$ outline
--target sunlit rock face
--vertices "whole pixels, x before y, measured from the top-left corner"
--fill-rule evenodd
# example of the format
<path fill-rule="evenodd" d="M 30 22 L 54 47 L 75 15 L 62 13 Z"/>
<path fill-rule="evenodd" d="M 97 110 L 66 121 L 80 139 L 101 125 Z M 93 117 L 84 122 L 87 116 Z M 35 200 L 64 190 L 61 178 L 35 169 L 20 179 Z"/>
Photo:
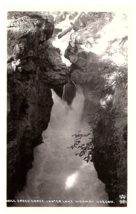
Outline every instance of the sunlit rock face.
<path fill-rule="evenodd" d="M 99 106 L 105 109 L 114 99 L 113 93 L 117 90 L 115 84 L 118 78 L 122 78 L 126 79 L 127 73 L 127 41 L 128 37 L 127 26 L 127 18 L 125 14 L 103 13 L 81 13 L 75 21 L 74 24 L 74 28 L 75 32 L 71 32 L 69 44 L 65 52 L 65 57 L 70 60 L 71 64 L 70 73 L 71 71 L 71 80 L 77 84 L 81 84 L 84 89 L 84 93 L 87 100 L 87 106 L 85 103 L 85 109 L 88 106 L 87 112 L 89 108 L 94 109 L 97 111 Z M 126 107 L 121 110 L 125 111 Z M 107 95 L 109 96 L 107 100 Z M 91 102 L 89 107 L 89 102 Z M 118 23 L 118 26 L 115 24 Z M 117 27 L 120 26 L 120 28 Z"/>
<path fill-rule="evenodd" d="M 54 19 L 55 24 L 59 24 L 60 22 L 65 21 L 68 16 L 69 21 L 70 20 L 73 20 L 78 14 L 78 12 L 73 12 L 75 11 L 71 12 L 73 11 L 55 11 L 57 12 L 53 12 L 52 15 L 53 15 L 55 20 Z"/>
<path fill-rule="evenodd" d="M 8 73 L 12 73 L 16 71 L 23 72 L 36 72 L 40 69 L 45 72 L 46 72 L 47 77 L 52 75 L 47 74 L 49 70 L 51 72 L 56 71 L 62 71 L 62 75 L 65 79 L 67 74 L 67 69 L 66 65 L 62 62 L 60 54 L 60 50 L 48 44 L 47 40 L 52 37 L 54 26 L 50 21 L 46 19 L 42 19 L 44 18 L 40 16 L 35 16 L 35 18 L 34 15 L 32 17 L 26 16 L 20 18 L 16 20 L 11 21 L 10 25 L 8 28 L 8 34 L 7 32 L 8 40 Z M 60 79 L 61 77 L 60 73 L 59 73 L 55 75 L 57 79 L 60 74 Z"/>
<path fill-rule="evenodd" d="M 83 117 L 87 118 L 89 123 L 94 127 L 94 139 L 93 141 L 95 148 L 93 155 L 93 161 L 98 173 L 98 177 L 106 184 L 106 191 L 108 192 L 110 200 L 114 200 L 115 202 L 114 206 L 120 206 L 118 196 L 121 194 L 127 195 L 127 174 L 126 170 L 127 166 L 126 162 L 127 158 L 126 156 L 127 152 L 126 147 L 127 140 L 124 141 L 124 132 L 127 122 L 127 51 L 128 35 L 127 16 L 126 14 L 106 13 L 81 13 L 75 21 L 73 29 L 75 31 L 71 33 L 69 43 L 65 53 L 65 57 L 70 60 L 71 64 L 70 70 L 71 74 L 71 80 L 82 86 L 85 97 L 84 113 Z M 117 154 L 118 158 L 115 158 Z M 122 151 L 124 156 L 120 151 Z"/>
<path fill-rule="evenodd" d="M 7 67 L 7 78 L 8 104 L 7 127 L 7 199 L 13 199 L 16 192 L 21 190 L 25 184 L 27 171 L 32 167 L 33 153 L 33 148 L 42 142 L 42 132 L 47 128 L 50 118 L 50 114 L 53 102 L 50 88 L 60 88 L 60 93 L 62 93 L 63 85 L 67 83 L 68 79 L 68 68 L 62 61 L 59 49 L 49 45 L 47 41 L 52 37 L 54 27 L 53 20 L 53 16 L 44 13 L 42 17 L 41 14 L 32 12 L 25 13 L 21 12 L 8 12 L 8 19 L 7 38 L 7 50 L 8 54 Z"/>

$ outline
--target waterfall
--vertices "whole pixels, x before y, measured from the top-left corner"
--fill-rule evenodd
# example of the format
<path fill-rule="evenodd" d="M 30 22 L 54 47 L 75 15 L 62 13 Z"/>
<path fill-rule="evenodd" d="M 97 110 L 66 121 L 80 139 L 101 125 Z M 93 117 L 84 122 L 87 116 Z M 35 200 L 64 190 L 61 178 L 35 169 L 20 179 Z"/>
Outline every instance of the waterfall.
<path fill-rule="evenodd" d="M 33 168 L 28 171 L 27 178 L 27 183 L 23 191 L 16 195 L 16 200 L 22 199 L 27 201 L 21 203 L 21 202 L 16 203 L 15 206 L 51 207 L 55 207 L 59 206 L 64 207 L 83 207 L 90 206 L 88 207 L 108 206 L 107 203 L 100 203 L 100 201 L 108 200 L 108 197 L 105 191 L 105 185 L 97 178 L 97 174 L 94 168 L 93 163 L 87 163 L 83 161 L 81 157 L 75 155 L 76 150 L 68 149 L 69 146 L 73 145 L 75 137 L 71 136 L 80 130 L 83 133 L 88 133 L 87 124 L 82 122 L 81 117 L 83 111 L 84 105 L 84 96 L 82 90 L 80 86 L 76 86 L 76 95 L 72 102 L 70 107 L 65 100 L 61 99 L 52 89 L 52 95 L 54 102 L 51 114 L 50 122 L 47 129 L 43 133 L 43 139 L 44 143 L 35 147 L 34 151 L 34 155 Z M 84 141 L 85 144 L 88 140 L 86 137 Z"/>
<path fill-rule="evenodd" d="M 22 199 L 26 201 L 15 203 L 15 206 L 34 207 L 100 207 L 106 207 L 109 205 L 103 201 L 108 201 L 108 196 L 105 190 L 105 186 L 98 178 L 92 162 L 86 163 L 80 156 L 75 156 L 75 153 L 80 151 L 77 149 L 73 149 L 67 148 L 74 144 L 75 140 L 73 135 L 80 132 L 83 134 L 88 134 L 88 125 L 86 121 L 82 119 L 85 98 L 81 87 L 70 80 L 64 87 L 62 99 L 57 95 L 52 88 L 52 96 L 54 103 L 52 108 L 50 121 L 47 129 L 43 133 L 43 144 L 37 146 L 34 150 L 34 156 L 33 167 L 27 172 L 27 182 L 24 190 L 16 195 L 16 200 Z M 56 36 L 48 40 L 53 46 L 61 48 L 61 54 L 62 60 L 67 66 L 71 65 L 70 61 L 65 58 L 64 55 L 70 36 L 71 32 L 60 39 Z M 86 136 L 82 141 L 82 143 L 87 143 L 89 139 Z"/>

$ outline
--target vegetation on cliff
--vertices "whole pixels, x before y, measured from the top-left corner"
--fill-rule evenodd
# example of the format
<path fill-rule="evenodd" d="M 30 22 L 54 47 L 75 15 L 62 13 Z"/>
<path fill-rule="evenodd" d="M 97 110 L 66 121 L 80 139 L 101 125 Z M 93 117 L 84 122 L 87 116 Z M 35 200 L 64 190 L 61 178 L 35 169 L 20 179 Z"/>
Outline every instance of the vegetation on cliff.
<path fill-rule="evenodd" d="M 96 14 L 92 13 L 89 14 L 82 14 L 84 19 L 79 17 L 79 23 L 85 21 L 85 26 L 71 35 L 71 40 L 67 49 L 64 55 L 72 62 L 71 69 L 71 79 L 76 83 L 82 85 L 84 95 L 86 99 L 85 104 L 86 117 L 88 121 L 90 131 L 85 135 L 80 132 L 75 134 L 75 144 L 71 146 L 72 149 L 79 148 L 79 153 L 75 154 L 84 157 L 85 162 L 93 161 L 95 167 L 98 174 L 99 179 L 103 181 L 106 185 L 106 190 L 109 196 L 109 199 L 114 201 L 113 206 L 126 206 L 127 188 L 127 41 L 128 37 L 127 30 L 127 18 L 126 14 L 100 13 Z M 83 145 L 82 140 L 84 137 L 88 137 L 88 143 L 84 144 Z M 120 200 L 120 195 L 125 196 L 125 200 Z M 118 22 L 118 26 L 114 25 Z"/>

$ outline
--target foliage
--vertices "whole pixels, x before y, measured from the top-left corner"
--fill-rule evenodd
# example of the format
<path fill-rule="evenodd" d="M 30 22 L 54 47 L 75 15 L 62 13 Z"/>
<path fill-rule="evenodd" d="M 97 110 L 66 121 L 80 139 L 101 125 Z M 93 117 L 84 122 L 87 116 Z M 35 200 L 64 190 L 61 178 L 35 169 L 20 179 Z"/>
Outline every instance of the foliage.
<path fill-rule="evenodd" d="M 98 172 L 98 176 L 106 185 L 106 190 L 108 193 L 112 192 L 112 194 L 117 201 L 115 202 L 117 207 L 119 204 L 117 198 L 119 194 L 127 194 L 127 74 L 126 69 L 120 68 L 113 76 L 114 72 L 110 74 L 108 78 L 105 75 L 105 81 L 97 91 L 97 94 L 94 90 L 94 97 L 99 95 L 99 107 L 97 112 L 93 116 L 93 118 L 88 124 L 90 131 L 88 134 L 84 135 L 80 132 L 80 133 L 74 135 L 75 139 L 75 143 L 69 148 L 73 149 L 76 148 L 80 150 L 80 151 L 74 155 L 84 156 L 83 160 L 87 162 L 92 161 L 96 167 L 96 171 Z M 83 138 L 89 136 L 88 142 L 86 144 L 82 143 Z M 107 176 L 109 180 L 107 182 L 106 178 Z"/>

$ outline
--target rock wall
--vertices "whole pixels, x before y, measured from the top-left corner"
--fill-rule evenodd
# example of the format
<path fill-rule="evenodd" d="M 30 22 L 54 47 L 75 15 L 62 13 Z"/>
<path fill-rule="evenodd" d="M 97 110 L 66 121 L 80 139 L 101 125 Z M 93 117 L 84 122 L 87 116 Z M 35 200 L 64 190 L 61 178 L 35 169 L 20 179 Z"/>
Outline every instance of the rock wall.
<path fill-rule="evenodd" d="M 51 88 L 57 89 L 60 88 L 59 94 L 61 95 L 63 86 L 68 80 L 68 75 L 69 71 L 65 64 L 61 61 L 60 50 L 48 44 L 48 39 L 53 35 L 54 24 L 49 20 L 53 20 L 53 17 L 49 16 L 43 17 L 39 14 L 29 13 L 25 14 L 21 12 L 9 12 L 8 17 L 9 19 L 7 33 L 7 49 L 8 53 L 7 68 L 7 98 L 8 102 L 7 123 L 7 199 L 13 199 L 17 191 L 21 191 L 25 184 L 27 171 L 32 167 L 33 153 L 33 148 L 42 142 L 42 133 L 47 127 L 50 119 L 50 115 L 53 103 L 51 92 Z"/>
<path fill-rule="evenodd" d="M 86 118 L 93 134 L 91 141 L 85 146 L 80 146 L 81 151 L 78 155 L 86 154 L 85 159 L 87 161 L 93 161 L 100 180 L 105 183 L 105 189 L 109 196 L 109 200 L 113 200 L 114 202 L 113 206 L 127 206 L 126 198 L 127 200 L 127 38 L 127 18 L 125 14 L 103 13 L 81 13 L 74 24 L 74 30 L 76 31 L 71 34 L 71 39 L 65 52 L 65 56 L 72 64 L 70 68 L 71 76 L 71 80 L 82 86 L 85 97 L 84 113 L 83 118 Z M 123 194 L 124 200 L 120 198 Z"/>

